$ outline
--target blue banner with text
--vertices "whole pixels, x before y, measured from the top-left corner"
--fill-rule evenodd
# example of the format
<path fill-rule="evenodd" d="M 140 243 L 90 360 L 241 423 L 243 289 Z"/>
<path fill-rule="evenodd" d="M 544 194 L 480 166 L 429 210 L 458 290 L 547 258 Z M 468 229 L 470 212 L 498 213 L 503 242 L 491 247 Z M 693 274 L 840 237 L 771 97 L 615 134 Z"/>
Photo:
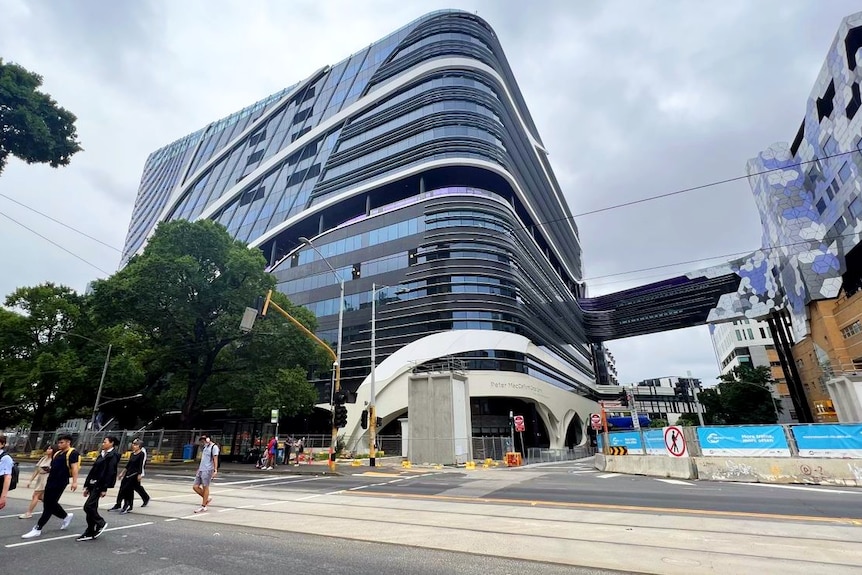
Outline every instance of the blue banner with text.
<path fill-rule="evenodd" d="M 629 454 L 644 454 L 643 444 L 641 440 L 640 432 L 634 431 L 629 432 L 614 432 L 608 434 L 608 444 L 612 447 L 626 447 Z M 603 444 L 603 434 L 598 434 L 598 447 L 600 451 Z"/>
<path fill-rule="evenodd" d="M 808 425 L 795 425 L 791 428 L 798 450 L 799 457 L 862 458 L 862 424 L 810 424 Z"/>
<path fill-rule="evenodd" d="M 697 427 L 697 434 L 703 456 L 735 456 L 758 457 L 790 457 L 790 450 L 783 427 L 779 425 L 764 425 L 760 426 Z"/>

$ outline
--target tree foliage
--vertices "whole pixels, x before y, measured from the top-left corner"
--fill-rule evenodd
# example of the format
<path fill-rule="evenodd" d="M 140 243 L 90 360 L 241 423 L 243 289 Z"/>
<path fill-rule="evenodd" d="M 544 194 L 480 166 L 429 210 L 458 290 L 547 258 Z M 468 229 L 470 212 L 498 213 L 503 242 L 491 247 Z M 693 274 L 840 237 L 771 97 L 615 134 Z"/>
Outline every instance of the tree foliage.
<path fill-rule="evenodd" d="M 141 343 L 138 355 L 156 410 L 181 409 L 181 424 L 191 426 L 202 408 L 225 405 L 255 415 L 274 407 L 283 407 L 289 412 L 306 408 L 313 388 L 307 381 L 307 371 L 324 364 L 314 343 L 286 322 L 270 322 L 246 335 L 240 334 L 239 325 L 243 312 L 256 298 L 274 287 L 274 278 L 264 271 L 265 261 L 261 253 L 232 238 L 224 227 L 211 221 L 194 222 L 173 221 L 160 224 L 142 254 L 133 258 L 124 269 L 94 285 L 95 318 L 103 324 L 121 326 L 135 334 Z M 311 329 L 315 328 L 315 317 L 305 309 L 294 309 L 286 297 L 277 295 L 277 301 Z"/>
<path fill-rule="evenodd" d="M 770 367 L 744 364 L 736 367 L 730 372 L 719 377 L 721 381 L 714 389 L 705 389 L 699 393 L 699 398 L 704 408 L 704 418 L 706 423 L 715 424 L 751 424 L 776 423 L 776 410 L 781 411 L 781 404 L 773 398 L 770 386 L 773 382 Z"/>
<path fill-rule="evenodd" d="M 5 63 L 0 58 L 0 173 L 2 173 L 10 154 L 28 163 L 47 163 L 53 167 L 65 166 L 69 163 L 71 156 L 82 149 L 79 144 L 75 125 L 76 116 L 58 105 L 50 96 L 39 91 L 43 78 L 15 63 Z"/>

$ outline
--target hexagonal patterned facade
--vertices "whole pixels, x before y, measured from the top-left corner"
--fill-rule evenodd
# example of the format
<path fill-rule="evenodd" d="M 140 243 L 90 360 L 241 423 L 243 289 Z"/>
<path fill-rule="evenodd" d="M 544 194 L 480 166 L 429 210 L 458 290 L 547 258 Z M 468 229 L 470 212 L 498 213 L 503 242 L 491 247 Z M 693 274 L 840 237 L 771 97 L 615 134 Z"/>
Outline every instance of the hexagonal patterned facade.
<path fill-rule="evenodd" d="M 743 277 L 738 290 L 723 297 L 710 314 L 709 321 L 762 317 L 775 307 L 786 304 L 791 314 L 794 335 L 798 340 L 808 333 L 806 306 L 809 301 L 837 297 L 841 288 L 846 254 L 859 243 L 862 232 L 862 120 L 860 89 L 862 82 L 862 16 L 862 12 L 847 17 L 842 22 L 807 102 L 805 116 L 793 142 L 774 144 L 747 163 L 747 172 L 763 226 L 763 248 L 750 256 L 731 263 L 728 268 Z"/>

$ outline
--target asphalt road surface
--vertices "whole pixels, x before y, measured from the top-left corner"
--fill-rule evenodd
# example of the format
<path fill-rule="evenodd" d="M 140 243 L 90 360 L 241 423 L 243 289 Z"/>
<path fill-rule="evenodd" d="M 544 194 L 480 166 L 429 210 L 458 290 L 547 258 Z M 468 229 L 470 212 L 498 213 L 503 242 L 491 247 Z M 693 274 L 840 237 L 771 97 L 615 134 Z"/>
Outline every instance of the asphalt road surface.
<path fill-rule="evenodd" d="M 560 575 L 612 575 L 616 572 L 425 549 L 409 546 L 381 544 L 239 526 L 179 520 L 131 514 L 120 516 L 103 512 L 109 523 L 104 534 L 96 541 L 76 542 L 75 538 L 85 527 L 83 512 L 72 507 L 84 500 L 78 495 L 67 492 L 62 499 L 75 514 L 69 530 L 60 532 L 58 519 L 52 519 L 40 538 L 24 541 L 19 537 L 32 526 L 33 521 L 16 518 L 27 507 L 23 500 L 13 500 L 0 514 L 0 574 L 25 573 L 32 575 L 53 575 L 67 573 L 85 573 L 89 575 L 191 575 L 253 573 L 299 573 L 309 575 L 436 575 L 440 574 L 473 575 L 480 572 L 489 575 L 527 574 Z"/>
<path fill-rule="evenodd" d="M 701 511 L 708 513 L 797 517 L 862 519 L 862 489 L 796 485 L 757 484 L 666 479 L 599 472 L 587 460 L 525 468 L 484 470 L 479 472 L 421 469 L 406 471 L 392 468 L 351 474 L 350 468 L 341 469 L 343 476 L 292 475 L 290 467 L 274 472 L 258 471 L 249 466 L 248 471 L 233 471 L 223 477 L 225 481 L 250 481 L 248 489 L 299 490 L 321 494 L 363 491 L 369 493 L 459 501 L 474 499 L 498 500 L 529 505 L 541 504 L 617 508 L 633 511 L 682 513 L 688 515 Z M 191 484 L 189 472 L 156 471 L 150 475 L 156 480 Z M 264 475 L 268 481 L 257 482 Z"/>

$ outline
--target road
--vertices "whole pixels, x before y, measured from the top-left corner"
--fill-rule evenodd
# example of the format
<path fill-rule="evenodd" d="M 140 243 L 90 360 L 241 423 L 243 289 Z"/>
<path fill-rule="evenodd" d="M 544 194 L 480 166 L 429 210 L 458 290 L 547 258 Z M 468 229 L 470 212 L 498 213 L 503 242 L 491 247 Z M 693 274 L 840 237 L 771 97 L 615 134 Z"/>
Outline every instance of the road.
<path fill-rule="evenodd" d="M 100 558 L 109 572 L 148 573 L 235 573 L 238 557 L 243 568 L 269 568 L 271 560 L 287 565 L 300 560 L 306 573 L 334 573 L 348 568 L 356 573 L 468 573 L 481 566 L 488 573 L 608 573 L 602 569 L 626 573 L 755 573 L 759 575 L 825 572 L 834 574 L 862 572 L 860 490 L 797 486 L 773 486 L 655 479 L 597 472 L 588 460 L 521 469 L 455 470 L 380 468 L 374 471 L 342 468 L 343 476 L 299 475 L 290 467 L 267 473 L 238 465 L 225 470 L 213 489 L 215 499 L 207 515 L 192 514 L 198 500 L 191 492 L 190 470 L 151 470 L 146 483 L 154 499 L 150 506 L 125 516 L 111 515 L 109 530 L 98 542 L 76 543 L 73 538 L 50 541 L 60 534 L 55 520 L 31 546 L 19 538 L 31 523 L 15 519 L 29 493 L 17 489 L 10 498 L 10 507 L 0 513 L 0 552 L 9 565 L 32 570 L 33 559 L 45 545 L 64 550 L 45 565 L 58 561 Z M 65 501 L 81 505 L 81 495 L 66 494 Z M 82 530 L 84 517 L 77 515 L 72 529 Z"/>
<path fill-rule="evenodd" d="M 445 501 L 466 501 L 477 499 L 527 504 L 542 503 L 574 508 L 617 508 L 634 511 L 749 517 L 794 517 L 806 520 L 862 519 L 862 489 L 809 486 L 675 480 L 599 472 L 587 460 L 513 469 L 498 469 L 491 471 L 439 470 L 425 469 L 406 471 L 389 469 L 377 472 L 368 471 L 351 474 L 350 468 L 342 469 L 349 475 L 324 477 L 290 476 L 291 468 L 284 468 L 288 476 L 253 470 L 231 472 L 231 481 L 250 481 L 248 489 L 266 489 L 324 494 L 345 491 L 385 494 L 389 496 L 417 497 Z M 159 472 L 154 476 L 162 481 L 185 483 L 190 481 L 189 472 Z"/>

